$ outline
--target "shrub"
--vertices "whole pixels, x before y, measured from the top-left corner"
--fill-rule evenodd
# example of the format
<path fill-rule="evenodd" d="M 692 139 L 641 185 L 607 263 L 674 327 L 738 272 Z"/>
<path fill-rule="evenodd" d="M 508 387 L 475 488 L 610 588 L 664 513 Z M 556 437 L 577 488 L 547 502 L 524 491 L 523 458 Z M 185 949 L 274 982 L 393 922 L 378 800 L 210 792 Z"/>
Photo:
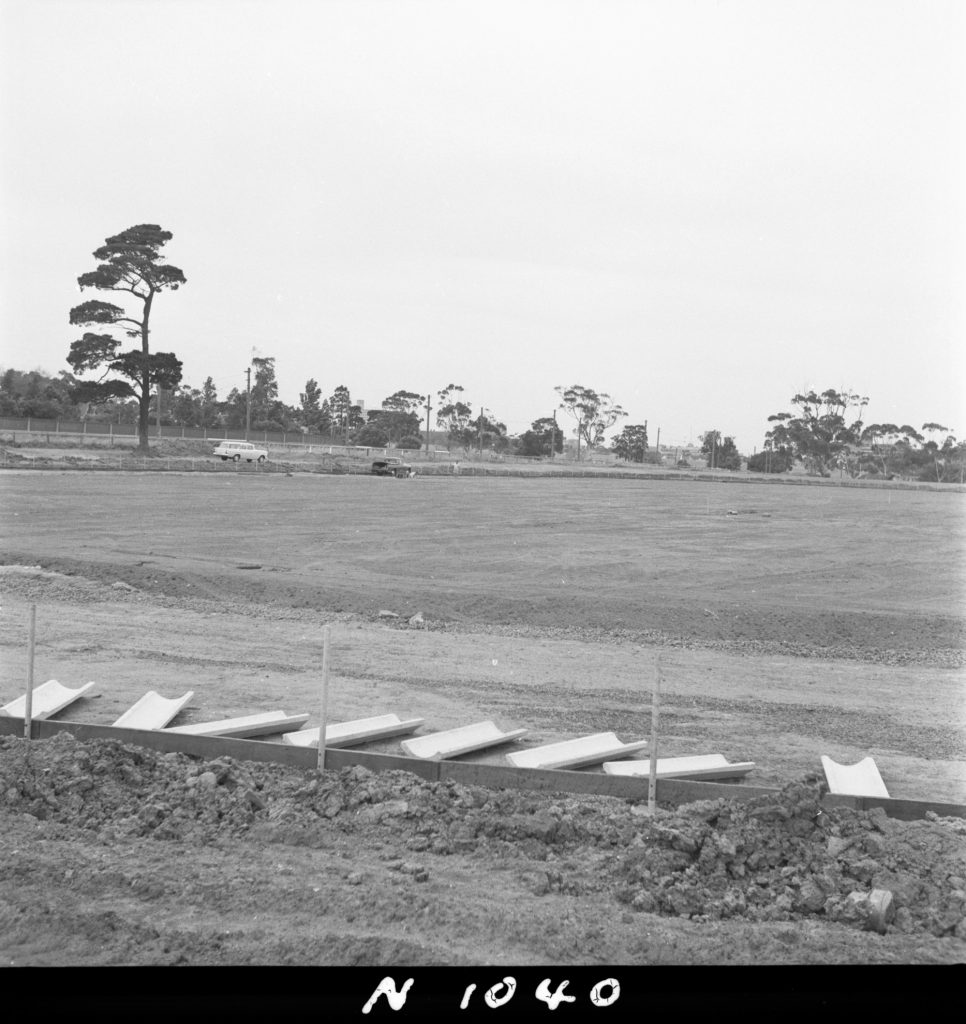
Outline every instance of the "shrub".
<path fill-rule="evenodd" d="M 761 472 L 780 473 L 790 471 L 795 460 L 785 452 L 777 451 L 770 452 L 762 451 L 748 458 L 747 463 L 747 470 L 754 472 Z"/>
<path fill-rule="evenodd" d="M 354 435 L 352 440 L 354 445 L 368 447 L 385 447 L 389 440 L 389 436 L 387 432 L 374 424 L 370 423 L 362 428 Z"/>

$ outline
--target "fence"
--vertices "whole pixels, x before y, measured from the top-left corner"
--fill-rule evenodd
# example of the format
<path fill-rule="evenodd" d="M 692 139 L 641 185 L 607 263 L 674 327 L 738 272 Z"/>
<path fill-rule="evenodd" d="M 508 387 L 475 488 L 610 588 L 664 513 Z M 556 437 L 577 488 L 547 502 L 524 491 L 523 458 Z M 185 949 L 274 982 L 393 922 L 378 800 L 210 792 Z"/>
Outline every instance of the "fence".
<path fill-rule="evenodd" d="M 128 448 L 124 453 L 104 451 L 96 456 L 59 453 L 51 455 L 44 454 L 44 449 L 29 453 L 0 447 L 0 469 L 43 471 L 48 470 L 72 470 L 98 472 L 178 472 L 272 474 L 372 475 L 369 462 L 362 459 L 354 463 L 285 461 L 284 457 L 259 463 L 223 461 L 209 457 L 171 456 L 160 455 L 140 456 Z M 487 465 L 462 463 L 461 475 L 527 476 L 540 474 L 525 467 L 495 468 Z M 455 476 L 452 459 L 433 461 L 431 452 L 429 461 L 419 462 L 418 475 L 439 476 Z M 566 475 L 580 475 L 572 471 Z M 551 475 L 565 475 L 560 471 Z M 340 454 L 337 447 L 334 454 Z"/>
<path fill-rule="evenodd" d="M 485 450 L 415 449 L 396 449 L 391 447 L 346 445 L 329 435 L 312 434 L 299 431 L 250 431 L 247 439 L 243 429 L 189 427 L 162 425 L 160 435 L 153 425 L 148 437 L 151 442 L 162 440 L 187 440 L 212 445 L 224 440 L 249 441 L 271 446 L 332 455 L 375 457 L 393 455 L 412 461 L 435 461 L 442 459 L 464 463 L 513 463 L 538 464 L 550 461 L 540 456 L 522 456 Z M 0 434 L 9 434 L 16 443 L 18 434 L 41 435 L 48 445 L 61 438 L 67 443 L 80 439 L 96 445 L 105 441 L 113 445 L 115 440 L 128 445 L 137 439 L 137 424 L 121 424 L 87 421 L 72 421 L 51 419 L 0 417 Z M 569 463 L 571 458 L 557 454 L 552 461 L 556 463 Z M 607 459 L 585 459 L 584 464 L 607 464 Z"/>
<path fill-rule="evenodd" d="M 162 424 L 160 430 L 152 424 L 149 434 L 149 440 L 194 440 L 214 443 L 224 440 L 249 441 L 266 445 L 296 446 L 318 450 L 330 454 L 376 456 L 390 454 L 390 448 L 375 446 L 358 446 L 342 444 L 334 436 L 293 431 L 249 431 L 246 438 L 244 429 L 192 427 Z M 130 423 L 120 424 L 80 420 L 72 421 L 55 419 L 0 417 L 0 432 L 13 434 L 15 441 L 17 432 L 45 435 L 48 442 L 59 435 L 65 438 L 83 437 L 132 440 L 137 438 L 137 425 Z M 508 456 L 488 450 L 482 452 L 433 448 L 429 452 L 423 449 L 392 449 L 392 454 L 407 458 L 445 458 L 450 460 L 503 462 Z M 547 460 L 540 457 L 512 455 L 512 461 L 540 463 Z M 573 461 L 558 454 L 554 461 Z M 594 460 L 583 460 L 589 464 Z"/>
<path fill-rule="evenodd" d="M 152 438 L 212 440 L 245 440 L 284 444 L 295 443 L 317 446 L 334 444 L 332 435 L 308 434 L 298 431 L 249 431 L 246 439 L 245 429 L 192 427 L 162 424 L 160 428 L 152 424 L 149 434 Z M 130 437 L 137 437 L 137 424 L 93 421 L 0 417 L 0 430 L 53 434 Z"/>

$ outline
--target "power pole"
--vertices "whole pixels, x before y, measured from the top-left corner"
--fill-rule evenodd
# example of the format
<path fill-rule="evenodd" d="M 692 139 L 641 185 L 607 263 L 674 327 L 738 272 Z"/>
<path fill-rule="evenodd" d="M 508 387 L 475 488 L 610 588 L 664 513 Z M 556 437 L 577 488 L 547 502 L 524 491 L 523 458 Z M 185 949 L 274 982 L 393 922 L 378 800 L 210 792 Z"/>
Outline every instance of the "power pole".
<path fill-rule="evenodd" d="M 551 430 L 550 459 L 553 460 L 555 452 L 555 443 L 557 428 L 556 413 L 556 409 L 553 410 L 553 426 Z"/>
<path fill-rule="evenodd" d="M 161 416 L 162 412 L 161 408 L 162 402 L 162 389 L 160 385 L 158 385 L 157 394 L 157 436 L 161 438 Z"/>
<path fill-rule="evenodd" d="M 246 397 L 246 414 L 245 441 L 249 440 L 249 436 L 251 417 L 251 364 L 246 371 L 247 380 Z"/>
<path fill-rule="evenodd" d="M 426 451 L 428 456 L 430 449 L 430 413 L 431 407 L 430 402 L 431 398 L 431 394 L 427 394 L 426 399 Z"/>

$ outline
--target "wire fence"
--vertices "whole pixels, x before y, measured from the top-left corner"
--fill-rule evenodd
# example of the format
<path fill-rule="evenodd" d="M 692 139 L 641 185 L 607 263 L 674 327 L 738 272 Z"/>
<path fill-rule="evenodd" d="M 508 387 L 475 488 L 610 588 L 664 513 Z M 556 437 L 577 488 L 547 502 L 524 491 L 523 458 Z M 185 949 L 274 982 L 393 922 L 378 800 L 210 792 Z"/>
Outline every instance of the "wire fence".
<path fill-rule="evenodd" d="M 246 440 L 264 443 L 295 443 L 315 445 L 338 444 L 332 435 L 313 434 L 300 431 L 247 431 L 243 428 L 195 427 L 162 424 L 150 427 L 150 437 L 162 439 L 192 439 L 205 441 L 234 440 Z M 0 430 L 55 435 L 76 435 L 96 437 L 137 438 L 138 427 L 136 423 L 120 423 L 80 420 L 0 417 Z"/>
<path fill-rule="evenodd" d="M 465 461 L 518 462 L 534 464 L 557 461 L 564 463 L 576 461 L 571 453 L 557 453 L 553 456 L 528 456 L 477 448 L 451 450 L 438 448 L 398 449 L 391 446 L 359 446 L 340 442 L 337 436 L 295 431 L 246 431 L 242 428 L 209 428 L 162 424 L 150 426 L 149 441 L 180 440 L 216 443 L 223 440 L 246 441 L 268 445 L 300 448 L 332 454 L 397 455 L 407 458 L 444 458 Z M 55 419 L 0 417 L 0 433 L 10 434 L 15 442 L 17 433 L 42 436 L 48 444 L 60 440 L 82 438 L 95 443 L 106 439 L 108 443 L 131 444 L 137 441 L 137 424 Z M 612 453 L 597 451 L 581 458 L 580 465 L 610 465 L 619 461 Z"/>

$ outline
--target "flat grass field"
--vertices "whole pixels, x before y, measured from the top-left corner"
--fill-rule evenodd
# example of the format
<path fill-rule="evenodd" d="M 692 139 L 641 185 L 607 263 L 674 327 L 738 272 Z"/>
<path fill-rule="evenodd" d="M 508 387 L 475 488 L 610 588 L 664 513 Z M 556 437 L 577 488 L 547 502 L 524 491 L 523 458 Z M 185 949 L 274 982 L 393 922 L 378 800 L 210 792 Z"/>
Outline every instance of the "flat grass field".
<path fill-rule="evenodd" d="M 78 562 L 143 588 L 215 596 L 243 579 L 246 598 L 366 614 L 385 610 L 453 622 L 613 629 L 837 647 L 963 648 L 966 494 L 944 492 L 663 481 L 423 477 L 404 481 L 366 476 L 43 472 L 7 472 L 0 483 L 4 550 L 10 555 Z"/>

